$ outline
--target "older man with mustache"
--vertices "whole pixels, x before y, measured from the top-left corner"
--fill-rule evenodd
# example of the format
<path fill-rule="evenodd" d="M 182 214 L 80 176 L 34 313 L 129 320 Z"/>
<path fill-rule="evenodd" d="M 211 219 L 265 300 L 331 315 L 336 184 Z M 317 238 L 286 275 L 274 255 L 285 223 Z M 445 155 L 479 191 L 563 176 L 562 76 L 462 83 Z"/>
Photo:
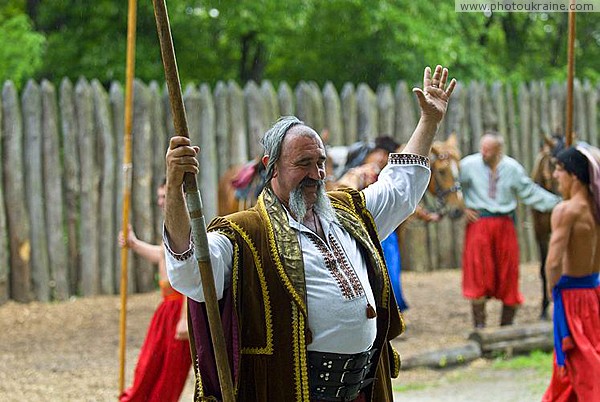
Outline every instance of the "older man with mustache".
<path fill-rule="evenodd" d="M 401 333 L 404 326 L 393 297 L 379 241 L 391 233 L 415 208 L 426 188 L 430 175 L 428 153 L 456 82 L 447 83 L 448 70 L 438 65 L 432 77 L 430 68 L 425 68 L 423 89 L 415 88 L 421 111 L 421 118 L 403 153 L 391 155 L 377 182 L 361 191 L 347 189 L 326 193 L 324 184 L 326 154 L 324 145 L 316 132 L 295 117 L 282 117 L 263 137 L 264 155 L 262 160 L 267 172 L 267 183 L 254 208 L 213 220 L 208 229 L 209 248 L 233 370 L 236 399 L 242 401 L 393 401 L 391 378 L 398 375 L 400 358 L 389 342 Z M 169 278 L 175 289 L 190 297 L 191 341 L 195 364 L 197 397 L 220 397 L 203 304 L 204 296 L 190 241 L 190 226 L 181 186 L 185 172 L 198 173 L 197 149 L 185 137 L 174 137 L 167 153 L 167 199 L 164 237 Z"/>

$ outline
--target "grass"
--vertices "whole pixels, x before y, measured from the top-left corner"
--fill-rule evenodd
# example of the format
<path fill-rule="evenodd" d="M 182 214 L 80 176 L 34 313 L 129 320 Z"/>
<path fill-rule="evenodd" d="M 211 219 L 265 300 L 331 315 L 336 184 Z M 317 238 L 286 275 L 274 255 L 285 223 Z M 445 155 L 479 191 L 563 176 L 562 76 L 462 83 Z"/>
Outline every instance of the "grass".
<path fill-rule="evenodd" d="M 537 393 L 542 394 L 548 385 L 552 374 L 553 357 L 553 353 L 536 350 L 527 355 L 523 355 L 507 359 L 508 358 L 499 357 L 493 362 L 492 367 L 499 370 L 534 370 L 537 376 L 543 379 L 537 383 L 530 386 L 531 390 Z"/>
<path fill-rule="evenodd" d="M 414 391 L 418 390 L 425 389 L 431 386 L 431 384 L 419 383 L 407 383 L 409 384 L 394 385 L 393 387 L 393 391 L 396 392 L 403 392 Z"/>
<path fill-rule="evenodd" d="M 522 355 L 510 358 L 503 357 L 499 357 L 495 359 L 492 365 L 493 369 L 521 370 L 522 369 L 533 369 L 541 375 L 546 375 L 550 377 L 552 370 L 552 362 L 553 354 L 550 352 L 545 352 L 538 350 L 536 350 L 527 355 Z"/>
<path fill-rule="evenodd" d="M 520 355 L 512 357 L 503 356 L 499 356 L 486 364 L 488 370 L 506 370 L 518 372 L 520 371 L 532 373 L 540 381 L 530 385 L 531 390 L 540 396 L 548 385 L 552 371 L 552 360 L 553 356 L 552 352 L 545 352 L 537 350 L 527 355 Z M 393 390 L 398 393 L 414 391 L 436 387 L 446 382 L 476 381 L 479 374 L 479 370 L 464 370 L 457 367 L 452 369 L 443 370 L 445 373 L 443 377 L 425 382 L 409 382 L 401 384 L 393 384 Z M 529 374 L 522 373 L 528 377 Z"/>

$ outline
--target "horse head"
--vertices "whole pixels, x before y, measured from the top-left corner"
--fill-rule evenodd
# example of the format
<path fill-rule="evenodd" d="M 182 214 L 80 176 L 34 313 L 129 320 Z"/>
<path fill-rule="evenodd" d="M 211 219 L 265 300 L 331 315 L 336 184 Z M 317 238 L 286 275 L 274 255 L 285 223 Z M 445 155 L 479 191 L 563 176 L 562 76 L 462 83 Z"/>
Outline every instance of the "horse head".
<path fill-rule="evenodd" d="M 461 217 L 465 207 L 459 177 L 460 152 L 458 146 L 456 135 L 453 132 L 446 141 L 436 141 L 433 143 L 430 155 L 431 177 L 428 187 L 428 191 L 435 197 L 435 206 L 434 211 L 440 214 L 447 214 L 452 220 Z"/>
<path fill-rule="evenodd" d="M 557 193 L 557 185 L 556 180 L 553 179 L 553 174 L 555 166 L 554 162 L 554 158 L 565 146 L 564 137 L 556 134 L 551 137 L 544 136 L 541 142 L 540 149 L 535 161 L 533 170 L 532 171 L 532 180 L 550 192 Z"/>

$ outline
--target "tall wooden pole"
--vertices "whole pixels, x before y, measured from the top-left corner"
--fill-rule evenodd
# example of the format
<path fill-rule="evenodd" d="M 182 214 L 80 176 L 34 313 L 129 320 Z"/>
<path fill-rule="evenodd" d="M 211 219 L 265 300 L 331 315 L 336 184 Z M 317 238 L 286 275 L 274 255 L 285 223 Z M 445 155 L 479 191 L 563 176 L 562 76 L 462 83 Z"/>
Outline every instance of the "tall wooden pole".
<path fill-rule="evenodd" d="M 567 148 L 573 144 L 573 89 L 575 56 L 574 55 L 574 44 L 576 33 L 575 21 L 576 21 L 574 9 L 576 1 L 574 0 L 570 0 L 570 8 L 568 15 L 568 53 L 567 68 L 568 72 L 567 81 L 566 119 L 565 134 L 565 140 Z"/>
<path fill-rule="evenodd" d="M 133 115 L 133 83 L 135 71 L 135 49 L 136 27 L 136 0 L 129 0 L 128 5 L 127 53 L 126 60 L 125 116 L 123 169 L 124 181 L 123 203 L 122 216 L 122 232 L 125 239 L 128 239 L 129 216 L 132 181 L 132 166 L 131 135 Z M 121 300 L 120 321 L 120 341 L 119 356 L 120 360 L 119 383 L 119 394 L 123 393 L 125 378 L 124 372 L 125 366 L 126 334 L 127 292 L 128 284 L 128 247 L 126 246 L 121 249 L 121 266 L 120 289 Z"/>
<path fill-rule="evenodd" d="M 213 348 L 215 353 L 216 364 L 223 402 L 234 402 L 234 395 L 231 374 L 228 362 L 224 333 L 221 321 L 206 232 L 206 227 L 202 209 L 202 202 L 195 175 L 187 172 L 184 177 L 184 190 L 190 219 L 194 249 L 200 272 Z M 168 15 L 165 0 L 153 0 L 154 10 L 163 63 L 172 111 L 174 126 L 176 135 L 189 137 L 189 133 L 174 49 Z"/>

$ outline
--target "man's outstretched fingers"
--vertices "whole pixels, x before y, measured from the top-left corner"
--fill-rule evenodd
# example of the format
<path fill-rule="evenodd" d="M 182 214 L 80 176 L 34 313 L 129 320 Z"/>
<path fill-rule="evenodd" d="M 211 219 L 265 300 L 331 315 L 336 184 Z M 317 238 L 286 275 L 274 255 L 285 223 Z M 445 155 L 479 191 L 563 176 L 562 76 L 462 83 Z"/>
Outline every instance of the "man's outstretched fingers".
<path fill-rule="evenodd" d="M 448 86 L 448 87 L 445 92 L 448 98 L 449 97 L 450 97 L 455 87 L 457 82 L 456 79 L 453 78 Z"/>
<path fill-rule="evenodd" d="M 424 71 L 423 86 L 423 88 L 425 88 L 431 85 L 431 70 L 429 66 L 427 66 Z"/>
<path fill-rule="evenodd" d="M 448 74 L 448 69 L 443 67 L 440 81 L 439 86 L 440 89 L 444 90 L 447 82 Z"/>
<path fill-rule="evenodd" d="M 434 72 L 431 82 L 431 86 L 436 87 L 436 88 L 440 86 L 440 82 L 442 74 L 442 69 L 441 65 L 437 65 Z"/>
<path fill-rule="evenodd" d="M 417 96 L 419 104 L 421 105 L 426 104 L 427 100 L 426 99 L 425 94 L 422 89 L 418 88 L 413 88 L 413 93 Z"/>

